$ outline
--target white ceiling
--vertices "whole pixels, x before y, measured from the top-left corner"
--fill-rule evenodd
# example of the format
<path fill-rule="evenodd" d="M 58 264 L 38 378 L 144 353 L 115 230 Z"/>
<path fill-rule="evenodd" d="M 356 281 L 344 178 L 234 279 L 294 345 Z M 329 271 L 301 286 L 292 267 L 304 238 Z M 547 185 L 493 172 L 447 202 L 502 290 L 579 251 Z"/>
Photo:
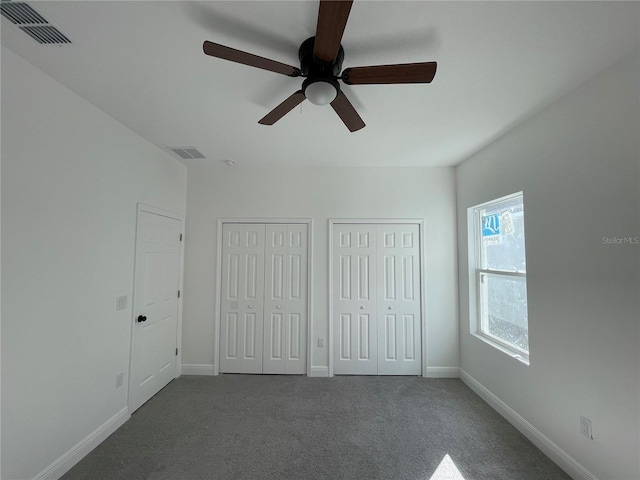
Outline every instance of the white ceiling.
<path fill-rule="evenodd" d="M 31 2 L 44 17 L 72 39 L 72 46 L 42 46 L 2 18 L 2 44 L 157 146 L 196 146 L 208 160 L 189 160 L 187 164 L 215 163 L 230 159 L 242 165 L 454 166 L 513 126 L 640 46 L 640 2 L 404 2 L 355 0 L 343 39 L 345 58 L 343 67 L 437 60 L 439 69 L 433 82 L 427 85 L 378 85 L 344 86 L 344 91 L 368 126 L 351 134 L 330 107 L 317 107 L 306 101 L 273 126 L 262 126 L 256 122 L 299 87 L 301 80 L 205 56 L 201 48 L 205 39 L 296 66 L 298 44 L 314 34 L 318 1 L 197 2 L 151 1 L 49 1 Z"/>

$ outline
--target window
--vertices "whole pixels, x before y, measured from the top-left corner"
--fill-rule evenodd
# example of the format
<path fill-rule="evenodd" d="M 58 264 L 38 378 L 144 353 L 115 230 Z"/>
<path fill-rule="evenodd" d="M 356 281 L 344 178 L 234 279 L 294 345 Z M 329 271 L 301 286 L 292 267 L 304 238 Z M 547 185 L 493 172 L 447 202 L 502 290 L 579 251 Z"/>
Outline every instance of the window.
<path fill-rule="evenodd" d="M 521 192 L 471 208 L 469 217 L 470 229 L 474 238 L 474 249 L 470 263 L 475 285 L 475 292 L 471 288 L 477 319 L 472 324 L 473 333 L 497 347 L 528 363 L 529 352 L 526 274 L 524 215 L 523 196 Z"/>

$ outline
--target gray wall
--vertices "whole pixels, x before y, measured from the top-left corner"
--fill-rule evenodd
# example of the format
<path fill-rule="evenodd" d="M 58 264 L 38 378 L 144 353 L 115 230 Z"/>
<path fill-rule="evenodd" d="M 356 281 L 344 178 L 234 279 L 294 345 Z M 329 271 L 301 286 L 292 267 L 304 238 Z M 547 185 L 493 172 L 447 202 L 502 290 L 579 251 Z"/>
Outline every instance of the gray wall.
<path fill-rule="evenodd" d="M 601 480 L 630 480 L 640 478 L 639 463 L 640 399 L 639 276 L 640 246 L 636 244 L 605 245 L 602 238 L 639 236 L 640 92 L 638 51 L 555 103 L 456 168 L 457 190 L 460 296 L 461 368 Z M 519 190 L 524 191 L 530 343 L 530 366 L 525 365 L 493 348 L 470 333 L 467 208 Z M 580 434 L 579 415 L 592 419 L 594 440 L 589 440 Z"/>
<path fill-rule="evenodd" d="M 118 413 L 126 416 L 134 256 L 137 201 L 180 213 L 186 212 L 186 168 L 2 46 L 2 467 L 2 479 L 32 479 Z M 118 295 L 129 296 L 129 309 L 115 311 L 115 302 Z M 116 374 L 125 372 L 124 387 L 115 389 Z"/>

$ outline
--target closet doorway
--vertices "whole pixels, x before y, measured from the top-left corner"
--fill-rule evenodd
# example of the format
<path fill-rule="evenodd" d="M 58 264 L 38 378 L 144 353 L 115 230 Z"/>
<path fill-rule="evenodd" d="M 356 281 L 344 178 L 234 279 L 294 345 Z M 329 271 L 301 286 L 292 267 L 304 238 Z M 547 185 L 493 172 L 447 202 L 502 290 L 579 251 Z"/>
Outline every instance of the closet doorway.
<path fill-rule="evenodd" d="M 372 220 L 355 221 L 331 220 L 330 225 L 330 264 L 331 268 L 329 289 L 331 318 L 330 325 L 332 370 L 334 374 L 373 375 L 421 375 L 423 368 L 423 340 L 424 336 L 422 294 L 421 221 L 395 220 L 382 221 Z"/>
<path fill-rule="evenodd" d="M 218 315 L 216 321 L 219 354 L 215 373 L 290 374 L 308 374 L 307 359 L 309 348 L 308 332 L 309 304 L 309 240 L 310 220 L 300 224 L 293 221 L 253 221 L 223 220 L 219 222 L 218 249 Z"/>

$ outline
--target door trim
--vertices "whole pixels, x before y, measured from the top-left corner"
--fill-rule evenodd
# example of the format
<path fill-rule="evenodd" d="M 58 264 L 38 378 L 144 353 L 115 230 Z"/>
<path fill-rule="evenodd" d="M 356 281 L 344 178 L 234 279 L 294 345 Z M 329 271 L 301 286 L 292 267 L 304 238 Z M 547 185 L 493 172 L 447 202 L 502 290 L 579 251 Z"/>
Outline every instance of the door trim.
<path fill-rule="evenodd" d="M 421 376 L 427 379 L 427 325 L 425 301 L 425 255 L 424 220 L 415 218 L 328 218 L 328 265 L 329 271 L 328 284 L 328 301 L 329 305 L 328 326 L 328 361 L 329 377 L 334 377 L 334 356 L 333 333 L 333 290 L 330 285 L 333 285 L 333 239 L 334 225 L 339 224 L 405 224 L 418 225 L 420 240 L 419 244 L 420 288 L 421 347 Z"/>
<path fill-rule="evenodd" d="M 221 300 L 222 270 L 222 246 L 223 240 L 222 236 L 223 224 L 249 224 L 253 223 L 264 224 L 301 224 L 307 226 L 307 341 L 306 368 L 306 375 L 311 377 L 312 335 L 313 326 L 312 307 L 312 289 L 313 267 L 312 242 L 313 232 L 313 220 L 309 218 L 296 218 L 222 217 L 217 219 L 216 244 L 215 285 L 214 333 L 214 342 L 213 375 L 219 375 L 220 363 L 220 328 L 221 314 L 220 310 Z"/>
<path fill-rule="evenodd" d="M 131 378 L 133 354 L 133 328 L 135 320 L 135 312 L 133 309 L 135 298 L 135 272 L 136 258 L 138 254 L 137 249 L 139 220 L 142 212 L 167 217 L 176 220 L 180 222 L 180 232 L 184 239 L 184 233 L 185 215 L 138 202 L 137 205 L 134 241 L 134 252 L 132 278 L 133 282 L 130 306 L 131 310 L 130 333 L 128 381 L 126 383 L 127 410 L 131 415 Z M 176 361 L 176 374 L 174 378 L 180 377 L 181 371 L 182 343 L 182 321 L 184 289 L 183 287 L 184 275 L 184 242 L 180 241 L 179 289 L 181 294 L 178 300 L 176 343 L 179 349 Z"/>

